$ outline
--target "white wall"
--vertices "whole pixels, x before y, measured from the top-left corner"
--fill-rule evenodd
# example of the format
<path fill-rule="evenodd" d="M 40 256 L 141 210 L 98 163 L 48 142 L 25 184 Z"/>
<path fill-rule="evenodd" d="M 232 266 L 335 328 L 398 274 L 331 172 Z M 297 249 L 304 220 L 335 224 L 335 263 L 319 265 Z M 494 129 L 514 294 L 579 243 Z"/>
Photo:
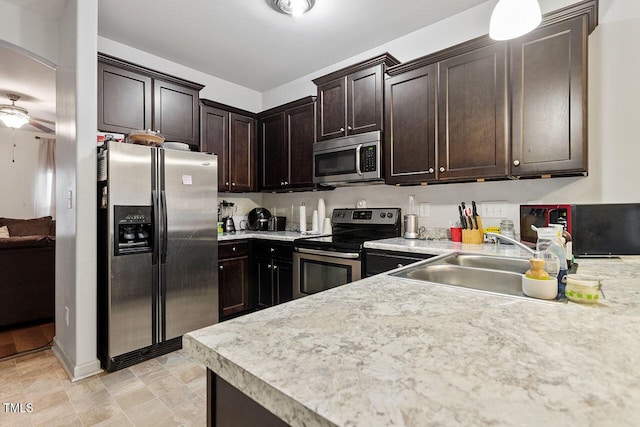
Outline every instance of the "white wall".
<path fill-rule="evenodd" d="M 262 100 L 261 94 L 258 92 L 182 65 L 131 47 L 100 36 L 98 40 L 98 51 L 143 66 L 177 77 L 205 85 L 200 94 L 200 98 L 208 99 L 253 112 L 261 112 Z"/>
<path fill-rule="evenodd" d="M 42 15 L 13 5 L 0 0 L 0 43 L 4 44 L 26 54 L 34 59 L 39 60 L 47 65 L 52 66 L 58 62 L 58 33 L 57 22 Z"/>
<path fill-rule="evenodd" d="M 61 360 L 72 378 L 77 379 L 100 372 L 100 365 L 96 355 L 97 338 L 96 317 L 96 163 L 95 134 L 97 126 L 97 60 L 97 0 L 68 0 L 59 23 L 60 54 L 56 75 L 57 140 L 56 145 L 56 196 L 57 212 L 55 317 L 56 329 L 54 351 Z M 67 194 L 71 194 L 71 206 L 68 206 Z"/>
<path fill-rule="evenodd" d="M 35 137 L 37 135 L 45 138 L 50 137 L 46 134 L 23 131 L 16 128 L 14 137 L 11 129 L 2 127 L 0 131 L 0 217 L 25 218 L 35 218 L 35 188 L 38 163 L 38 155 L 40 143 Z M 14 152 L 13 146 L 15 140 L 15 162 L 11 162 Z"/>
<path fill-rule="evenodd" d="M 518 205 L 530 202 L 565 203 L 605 203 L 640 202 L 640 191 L 637 187 L 636 164 L 640 156 L 640 143 L 636 125 L 640 112 L 637 101 L 640 97 L 640 85 L 636 83 L 640 71 L 640 56 L 631 54 L 632 46 L 640 44 L 640 3 L 627 0 L 600 0 L 600 24 L 589 38 L 589 177 L 538 179 L 531 180 L 401 187 L 380 186 L 352 187 L 322 193 L 329 208 L 353 206 L 358 198 L 366 198 L 370 206 L 399 206 L 407 210 L 408 194 L 415 194 L 418 202 L 430 202 L 431 216 L 420 220 L 422 226 L 447 227 L 457 216 L 457 204 L 461 201 L 504 201 L 508 203 L 508 217 L 518 224 Z M 386 51 L 404 61 L 427 54 L 486 33 L 493 2 L 489 2 L 398 39 L 367 52 L 263 94 L 263 107 L 266 108 L 313 93 L 315 88 L 310 79 Z M 290 211 L 290 206 L 304 200 L 314 204 L 321 193 L 301 194 L 264 194 L 263 199 L 265 206 L 277 205 Z M 576 2 L 553 0 L 540 0 L 544 13 Z M 489 224 L 498 223 L 499 218 L 489 219 Z"/>

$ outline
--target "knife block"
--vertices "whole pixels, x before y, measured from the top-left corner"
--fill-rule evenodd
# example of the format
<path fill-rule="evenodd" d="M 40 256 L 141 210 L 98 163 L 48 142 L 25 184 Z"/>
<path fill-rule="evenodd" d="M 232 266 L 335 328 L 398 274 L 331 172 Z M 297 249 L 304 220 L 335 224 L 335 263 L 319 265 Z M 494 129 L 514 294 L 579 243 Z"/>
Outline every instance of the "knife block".
<path fill-rule="evenodd" d="M 478 227 L 478 229 L 468 230 L 470 229 L 462 229 L 462 243 L 480 244 L 484 244 L 484 232 L 481 217 L 477 216 L 476 218 Z"/>

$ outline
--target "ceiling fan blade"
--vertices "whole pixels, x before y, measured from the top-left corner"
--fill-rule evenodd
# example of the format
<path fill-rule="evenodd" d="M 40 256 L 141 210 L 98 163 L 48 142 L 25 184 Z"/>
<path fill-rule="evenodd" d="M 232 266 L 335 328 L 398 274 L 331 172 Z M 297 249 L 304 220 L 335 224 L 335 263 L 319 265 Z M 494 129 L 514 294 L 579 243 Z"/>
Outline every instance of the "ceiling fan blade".
<path fill-rule="evenodd" d="M 45 133 L 52 134 L 56 133 L 55 132 L 55 130 L 38 123 L 32 119 L 29 121 L 29 125 Z"/>

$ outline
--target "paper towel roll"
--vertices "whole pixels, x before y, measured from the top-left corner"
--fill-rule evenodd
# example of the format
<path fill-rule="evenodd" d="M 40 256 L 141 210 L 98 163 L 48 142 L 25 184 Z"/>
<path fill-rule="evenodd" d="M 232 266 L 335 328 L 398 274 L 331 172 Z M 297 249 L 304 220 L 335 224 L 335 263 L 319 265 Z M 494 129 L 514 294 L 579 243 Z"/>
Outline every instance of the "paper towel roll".
<path fill-rule="evenodd" d="M 312 232 L 317 233 L 319 230 L 318 215 L 318 211 L 316 210 L 314 210 L 312 214 Z"/>
<path fill-rule="evenodd" d="M 306 208 L 304 204 L 301 204 L 299 208 L 299 216 L 300 232 L 303 233 L 307 231 L 306 216 Z"/>
<path fill-rule="evenodd" d="M 318 231 L 322 233 L 324 232 L 323 228 L 324 224 L 324 220 L 326 216 L 326 208 L 325 203 L 323 198 L 318 199 L 318 221 L 319 227 Z"/>

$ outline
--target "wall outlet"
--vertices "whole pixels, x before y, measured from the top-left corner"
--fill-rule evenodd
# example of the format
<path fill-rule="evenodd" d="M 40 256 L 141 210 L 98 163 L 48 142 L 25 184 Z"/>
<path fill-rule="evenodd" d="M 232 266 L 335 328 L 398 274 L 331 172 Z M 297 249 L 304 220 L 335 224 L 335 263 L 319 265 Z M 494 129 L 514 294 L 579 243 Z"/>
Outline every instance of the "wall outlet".
<path fill-rule="evenodd" d="M 64 307 L 65 311 L 65 323 L 68 328 L 69 325 L 69 308 L 66 306 Z"/>
<path fill-rule="evenodd" d="M 430 204 L 428 203 L 419 203 L 419 217 L 425 218 L 430 216 Z"/>
<path fill-rule="evenodd" d="M 490 201 L 486 202 L 482 201 L 481 204 L 481 216 L 485 218 L 506 218 L 508 213 L 508 205 L 506 201 Z"/>

